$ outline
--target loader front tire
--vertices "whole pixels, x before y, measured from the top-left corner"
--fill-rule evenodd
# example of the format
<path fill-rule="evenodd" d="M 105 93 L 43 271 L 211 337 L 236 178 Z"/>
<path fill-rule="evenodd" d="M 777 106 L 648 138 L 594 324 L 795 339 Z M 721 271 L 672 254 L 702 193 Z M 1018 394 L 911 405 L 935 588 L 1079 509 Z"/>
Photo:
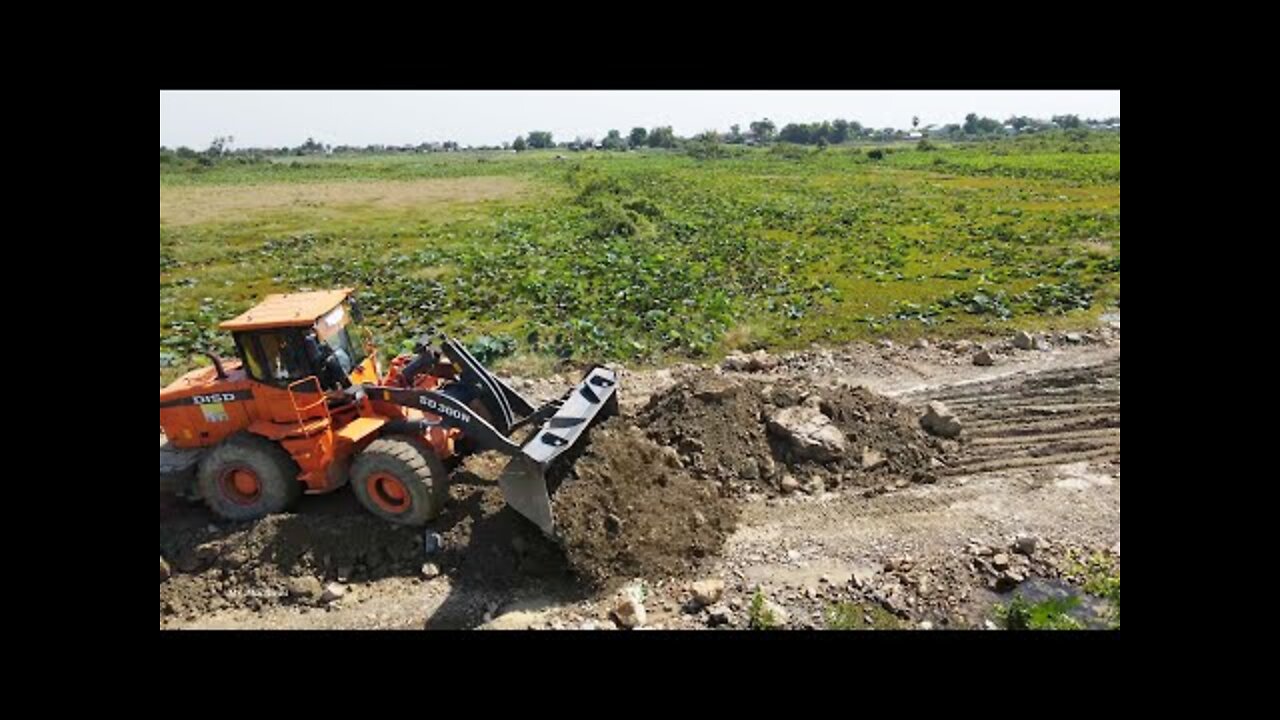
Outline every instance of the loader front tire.
<path fill-rule="evenodd" d="M 447 472 L 440 460 L 426 443 L 414 437 L 385 437 L 375 441 L 355 457 L 351 467 L 350 484 L 359 502 L 372 514 L 389 522 L 411 526 L 423 526 L 441 513 L 447 498 Z"/>
<path fill-rule="evenodd" d="M 235 521 L 251 520 L 289 509 L 302 494 L 302 486 L 298 479 L 299 469 L 287 452 L 277 444 L 260 436 L 242 433 L 230 437 L 214 448 L 200 461 L 197 474 L 197 486 L 200 496 L 214 513 L 223 518 Z"/>

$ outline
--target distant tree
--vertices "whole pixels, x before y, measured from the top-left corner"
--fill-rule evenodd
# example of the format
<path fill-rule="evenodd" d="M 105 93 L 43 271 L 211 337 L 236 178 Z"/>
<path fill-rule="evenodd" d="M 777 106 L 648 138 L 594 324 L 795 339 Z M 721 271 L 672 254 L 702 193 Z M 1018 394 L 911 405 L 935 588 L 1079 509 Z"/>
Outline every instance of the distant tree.
<path fill-rule="evenodd" d="M 526 150 L 528 146 L 524 137 L 525 136 L 518 136 L 512 144 L 512 149 L 518 152 L 522 152 Z"/>
<path fill-rule="evenodd" d="M 648 132 L 647 145 L 652 148 L 672 148 L 676 146 L 676 141 L 672 126 L 654 128 Z"/>
<path fill-rule="evenodd" d="M 630 147 L 635 148 L 641 147 L 645 145 L 647 141 L 648 131 L 642 127 L 634 127 L 630 132 L 628 139 Z"/>
<path fill-rule="evenodd" d="M 835 144 L 840 144 L 845 142 L 849 139 L 850 123 L 842 119 L 837 119 L 831 123 L 832 133 L 829 141 Z"/>
<path fill-rule="evenodd" d="M 999 131 L 1002 126 L 1000 122 L 991 118 L 984 117 L 980 117 L 974 113 L 969 113 L 965 118 L 965 122 L 963 126 L 963 130 L 966 135 L 975 135 L 990 134 Z"/>
<path fill-rule="evenodd" d="M 553 137 L 551 132 L 545 131 L 531 131 L 528 135 L 527 144 L 529 148 L 538 149 L 544 149 L 554 147 Z"/>
<path fill-rule="evenodd" d="M 913 129 L 917 128 L 919 124 L 920 120 L 918 116 L 913 116 L 912 119 L 912 125 Z"/>
<path fill-rule="evenodd" d="M 769 143 L 773 138 L 776 130 L 776 126 L 771 120 L 767 119 L 751 122 L 749 126 L 752 137 L 761 143 Z"/>
<path fill-rule="evenodd" d="M 619 130 L 612 129 L 607 132 L 606 136 L 602 142 L 603 149 L 608 150 L 624 150 L 626 147 L 626 141 L 622 138 Z"/>
<path fill-rule="evenodd" d="M 742 144 L 745 139 L 740 130 L 740 125 L 735 124 L 730 127 L 730 132 L 726 140 L 727 143 L 734 144 Z"/>
<path fill-rule="evenodd" d="M 1053 116 L 1052 121 L 1064 129 L 1074 129 L 1082 127 L 1082 123 L 1078 115 L 1070 114 L 1066 115 Z"/>
<path fill-rule="evenodd" d="M 227 152 L 227 146 L 234 142 L 233 136 L 220 136 L 214 138 L 211 142 L 206 154 L 213 157 L 219 157 Z"/>
<path fill-rule="evenodd" d="M 805 124 L 789 123 L 779 131 L 777 136 L 780 141 L 798 144 L 808 144 L 815 140 L 813 129 L 810 125 Z"/>

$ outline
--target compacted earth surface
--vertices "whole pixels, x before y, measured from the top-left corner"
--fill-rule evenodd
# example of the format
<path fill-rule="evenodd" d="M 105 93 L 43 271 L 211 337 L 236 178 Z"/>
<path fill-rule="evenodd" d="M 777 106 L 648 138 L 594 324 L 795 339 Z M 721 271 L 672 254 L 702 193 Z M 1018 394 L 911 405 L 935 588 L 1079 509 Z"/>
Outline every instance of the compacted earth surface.
<path fill-rule="evenodd" d="M 592 429 L 589 443 L 552 471 L 558 538 L 553 541 L 504 505 L 495 483 L 505 459 L 489 453 L 471 457 L 454 469 L 447 510 L 424 530 L 388 526 L 363 512 L 348 491 L 305 498 L 294 511 L 250 523 L 224 523 L 195 503 L 161 495 L 161 629 L 236 628 L 502 629 L 993 628 L 1014 596 L 1034 602 L 1073 597 L 1070 613 L 1078 627 L 1107 627 L 1113 610 L 1096 589 L 1099 574 L 1115 576 L 1117 612 L 1120 541 L 1120 332 L 1117 314 L 1092 332 L 1030 335 L 980 342 L 865 343 L 777 355 L 734 355 L 719 364 L 633 371 L 621 367 L 621 413 Z M 512 378 L 513 387 L 537 401 L 559 396 L 577 377 Z"/>

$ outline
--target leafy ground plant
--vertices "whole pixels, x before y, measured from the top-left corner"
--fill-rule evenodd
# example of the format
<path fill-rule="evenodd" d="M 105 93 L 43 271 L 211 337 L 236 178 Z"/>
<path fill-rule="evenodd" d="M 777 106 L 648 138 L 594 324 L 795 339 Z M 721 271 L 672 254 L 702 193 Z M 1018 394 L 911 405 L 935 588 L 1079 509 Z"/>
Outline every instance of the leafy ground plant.
<path fill-rule="evenodd" d="M 1037 603 L 1029 603 L 1018 593 L 1009 603 L 996 606 L 995 612 L 998 624 L 1005 629 L 1012 630 L 1073 630 L 1082 629 L 1081 624 L 1068 613 L 1079 605 L 1080 601 L 1077 597 L 1053 598 Z"/>

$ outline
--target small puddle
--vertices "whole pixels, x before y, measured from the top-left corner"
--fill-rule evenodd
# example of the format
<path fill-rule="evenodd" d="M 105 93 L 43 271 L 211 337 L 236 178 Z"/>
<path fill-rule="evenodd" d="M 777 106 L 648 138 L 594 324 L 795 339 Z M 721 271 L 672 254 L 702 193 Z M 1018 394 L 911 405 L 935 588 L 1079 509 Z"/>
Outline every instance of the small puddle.
<path fill-rule="evenodd" d="M 1063 581 L 1040 578 L 1032 578 L 1020 584 L 1012 590 L 998 595 L 1001 603 L 1007 603 L 1020 594 L 1024 600 L 1034 605 L 1050 600 L 1058 600 L 1075 597 L 1079 602 L 1065 613 L 1076 620 L 1086 629 L 1109 629 L 1110 604 L 1106 601 L 1089 595 Z"/>

